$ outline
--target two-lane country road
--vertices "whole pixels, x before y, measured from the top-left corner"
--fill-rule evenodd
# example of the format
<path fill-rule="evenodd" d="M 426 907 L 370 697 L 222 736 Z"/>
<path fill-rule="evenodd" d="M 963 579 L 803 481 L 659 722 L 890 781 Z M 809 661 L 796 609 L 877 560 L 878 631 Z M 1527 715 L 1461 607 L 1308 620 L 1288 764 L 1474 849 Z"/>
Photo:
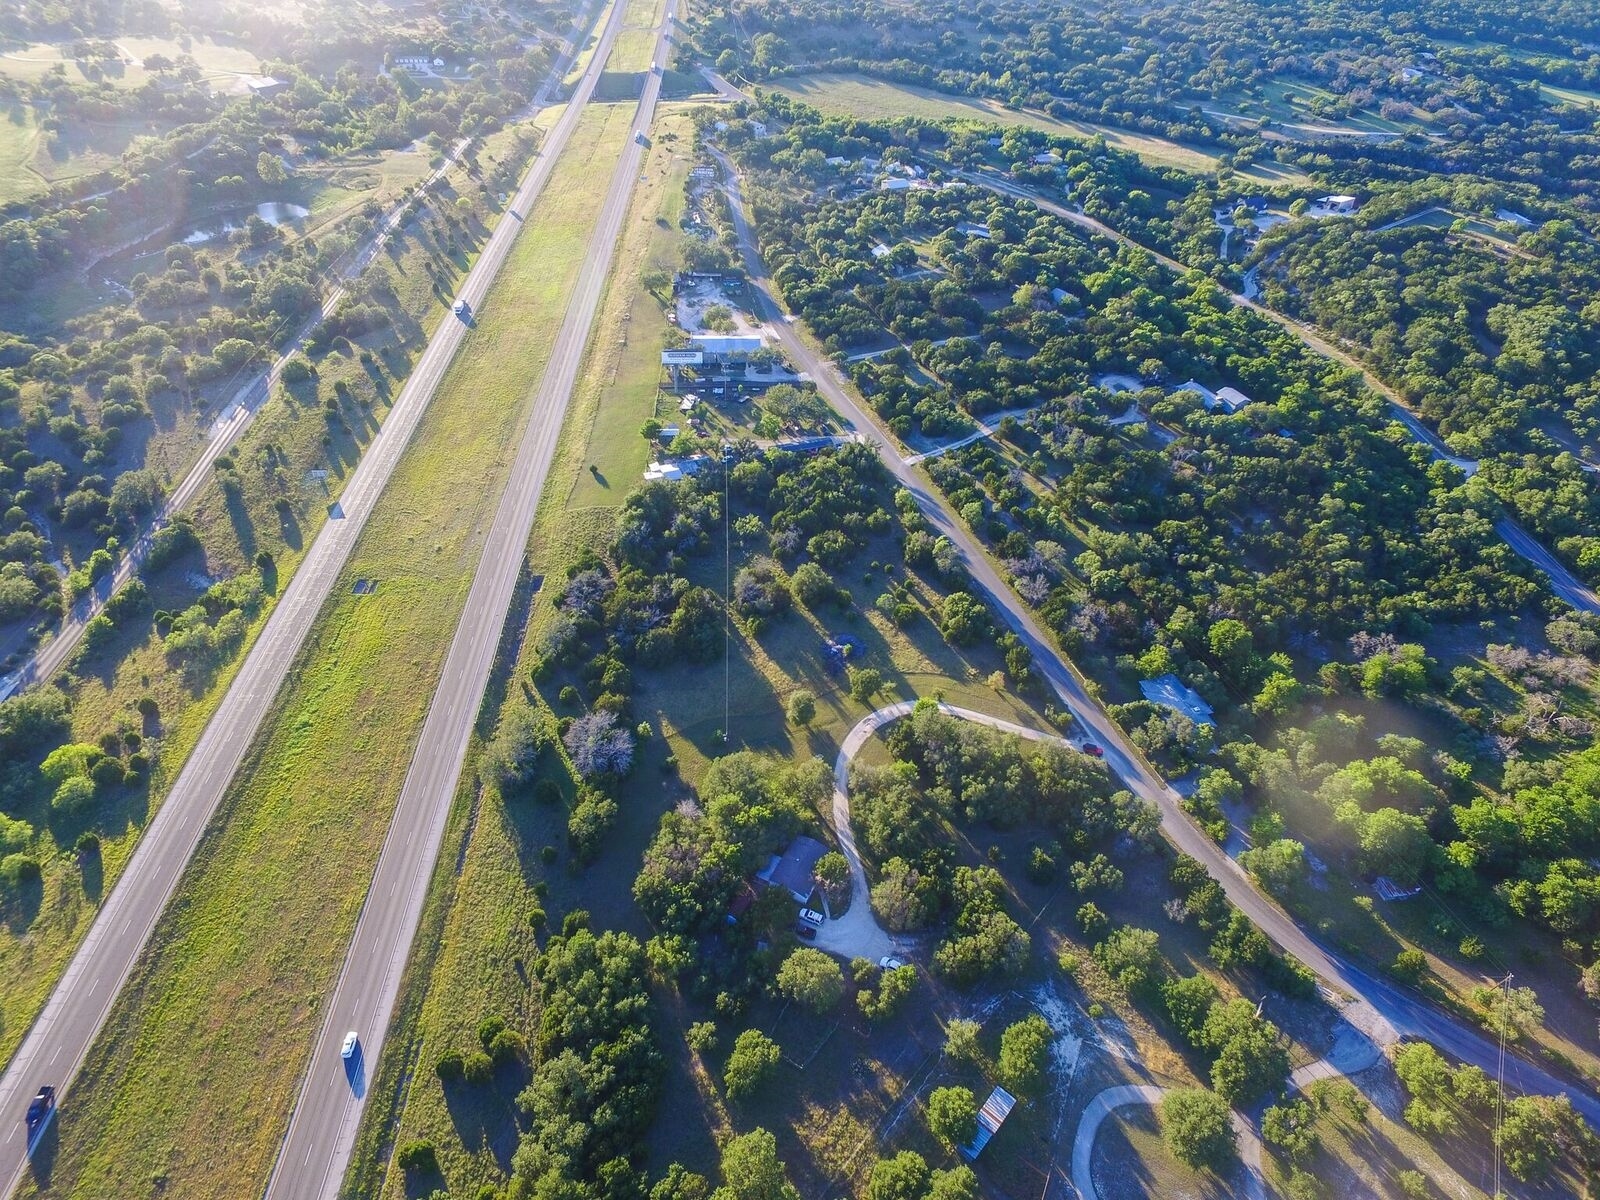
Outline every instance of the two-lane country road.
<path fill-rule="evenodd" d="M 54 1084 L 70 1126 L 70 1086 L 263 721 L 376 502 L 419 423 L 447 367 L 470 332 L 466 323 L 448 317 L 439 327 L 341 496 L 339 511 L 325 523 L 147 830 L 47 1003 L 0 1079 L 0 1181 L 9 1196 L 28 1167 L 22 1120 L 29 1100 L 41 1084 Z M 510 212 L 524 214 L 546 183 L 602 72 L 609 49 L 621 27 L 623 4 L 614 4 L 597 53 L 515 195 Z M 514 218 L 500 221 L 458 293 L 479 308 L 523 223 Z M 568 69 L 573 50 L 569 48 L 553 77 Z"/>
<path fill-rule="evenodd" d="M 837 413 L 877 450 L 891 473 L 913 495 L 934 532 L 949 538 L 973 581 L 1031 653 L 1034 665 L 1092 740 L 1103 747 L 1106 765 L 1135 793 L 1158 807 L 1164 833 L 1175 848 L 1199 860 L 1223 888 L 1230 901 L 1260 927 L 1275 944 L 1301 961 L 1333 992 L 1356 998 L 1343 1012 L 1350 1022 L 1381 1044 L 1404 1035 L 1423 1037 L 1458 1058 L 1495 1073 L 1500 1048 L 1476 1028 L 1453 1019 L 1417 995 L 1366 974 L 1317 942 L 1274 902 L 1259 892 L 1246 874 L 1182 809 L 1181 799 L 1134 748 L 994 566 L 966 526 L 954 514 L 943 496 L 917 468 L 906 464 L 889 432 L 852 397 L 835 363 L 813 350 L 800 336 L 777 302 L 749 224 L 736 172 L 726 156 L 714 151 L 723 167 L 729 206 L 759 315 L 770 323 L 786 356 L 813 380 Z M 1569 1085 L 1531 1062 L 1507 1055 L 1508 1077 L 1530 1091 L 1567 1094 L 1576 1109 L 1600 1130 L 1600 1097 Z"/>
<path fill-rule="evenodd" d="M 491 672 L 567 408 L 642 163 L 660 89 L 660 72 L 647 73 L 631 133 L 605 194 L 587 258 L 554 345 L 442 671 L 338 983 L 324 1006 L 325 1019 L 313 1045 L 301 1092 L 266 1193 L 269 1200 L 325 1200 L 338 1194 L 357 1136 L 373 1069 L 379 1061 L 440 849 L 473 728 Z M 675 3 L 669 2 L 657 43 L 656 62 L 665 62 L 665 33 L 672 23 Z M 359 1035 L 361 1054 L 347 1063 L 339 1054 L 347 1032 Z"/>

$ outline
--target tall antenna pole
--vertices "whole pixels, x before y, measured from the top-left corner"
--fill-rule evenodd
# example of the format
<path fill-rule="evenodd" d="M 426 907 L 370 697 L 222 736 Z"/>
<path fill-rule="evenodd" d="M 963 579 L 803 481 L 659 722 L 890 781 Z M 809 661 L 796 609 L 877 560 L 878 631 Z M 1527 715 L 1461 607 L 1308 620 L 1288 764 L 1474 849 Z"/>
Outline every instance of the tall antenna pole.
<path fill-rule="evenodd" d="M 731 444 L 725 439 L 723 443 L 722 456 L 724 483 L 725 565 L 725 682 L 724 690 L 725 710 L 723 730 L 724 742 L 728 743 L 731 733 L 731 579 L 731 493 L 729 480 L 731 456 Z"/>
<path fill-rule="evenodd" d="M 1498 1078 L 1496 1096 L 1496 1123 L 1493 1140 L 1494 1144 L 1494 1198 L 1498 1200 L 1502 1195 L 1502 1164 L 1501 1135 L 1503 1124 L 1505 1059 L 1506 1045 L 1506 1027 L 1509 1017 L 1508 988 L 1514 976 L 1509 972 L 1499 984 L 1501 999 L 1500 1011 L 1498 1015 L 1499 1050 L 1498 1055 Z"/>

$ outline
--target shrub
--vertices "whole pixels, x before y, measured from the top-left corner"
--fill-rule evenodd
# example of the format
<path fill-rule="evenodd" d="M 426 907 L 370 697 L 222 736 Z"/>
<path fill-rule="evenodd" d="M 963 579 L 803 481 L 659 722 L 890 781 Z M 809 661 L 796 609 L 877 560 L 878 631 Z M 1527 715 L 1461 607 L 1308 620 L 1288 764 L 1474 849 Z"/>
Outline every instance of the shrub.
<path fill-rule="evenodd" d="M 480 1023 L 477 1029 L 477 1036 L 484 1050 L 488 1050 L 491 1043 L 507 1026 L 506 1020 L 497 1015 L 491 1015 L 484 1018 Z"/>
<path fill-rule="evenodd" d="M 527 1048 L 525 1040 L 519 1032 L 508 1028 L 498 1032 L 488 1045 L 487 1051 L 496 1066 L 508 1065 L 515 1062 L 525 1061 L 527 1057 Z"/>
<path fill-rule="evenodd" d="M 398 1150 L 396 1156 L 396 1164 L 407 1174 L 437 1173 L 438 1169 L 435 1147 L 430 1141 L 418 1139 L 403 1144 Z"/>
<path fill-rule="evenodd" d="M 1426 955 L 1422 951 L 1415 949 L 1407 949 L 1399 952 L 1390 968 L 1390 974 L 1403 982 L 1415 985 L 1421 980 L 1428 968 Z"/>
<path fill-rule="evenodd" d="M 790 723 L 806 727 L 816 716 L 816 703 L 814 695 L 809 691 L 802 689 L 791 694 L 787 702 L 787 716 Z"/>
<path fill-rule="evenodd" d="M 20 853 L 13 853 L 0 860 L 0 883 L 11 888 L 15 888 L 25 883 L 39 880 L 41 876 L 40 864 L 33 857 Z"/>
<path fill-rule="evenodd" d="M 447 1083 L 459 1081 L 463 1077 L 464 1065 L 463 1057 L 457 1050 L 451 1049 L 441 1054 L 435 1065 L 436 1076 L 443 1082 Z"/>
<path fill-rule="evenodd" d="M 463 1061 L 463 1077 L 469 1084 L 480 1085 L 488 1084 L 493 1078 L 494 1064 L 488 1054 L 482 1051 L 475 1051 L 468 1054 Z"/>

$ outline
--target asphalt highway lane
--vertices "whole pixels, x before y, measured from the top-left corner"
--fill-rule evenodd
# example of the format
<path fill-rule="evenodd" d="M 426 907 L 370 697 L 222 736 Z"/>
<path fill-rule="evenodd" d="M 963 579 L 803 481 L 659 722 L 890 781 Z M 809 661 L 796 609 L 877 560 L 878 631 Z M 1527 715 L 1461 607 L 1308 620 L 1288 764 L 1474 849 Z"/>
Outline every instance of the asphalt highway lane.
<path fill-rule="evenodd" d="M 361 461 L 212 718 L 47 1003 L 0 1078 L 0 1177 L 9 1196 L 28 1169 L 23 1121 L 28 1102 L 41 1084 L 55 1084 L 62 1107 L 55 1128 L 63 1138 L 72 1136 L 70 1086 L 259 729 L 378 498 L 415 431 L 445 371 L 470 332 L 468 324 L 452 317 L 443 320 Z M 623 5 L 617 4 L 589 69 L 517 191 L 509 215 L 524 214 L 545 184 L 603 69 L 606 53 L 621 27 Z M 478 310 L 522 225 L 519 219 L 500 220 L 458 293 Z M 570 48 L 550 77 L 559 81 L 576 52 Z"/>
<path fill-rule="evenodd" d="M 297 1105 L 266 1193 L 269 1200 L 309 1200 L 336 1197 L 352 1153 L 374 1068 L 379 1061 L 427 894 L 470 739 L 511 604 L 544 485 L 643 158 L 662 79 L 658 71 L 648 72 L 630 136 L 605 195 L 587 258 L 558 335 L 443 668 L 339 982 L 324 1007 L 326 1017 L 315 1042 Z M 347 1062 L 340 1057 L 341 1044 L 351 1030 L 361 1038 L 361 1054 Z M 676 4 L 668 4 L 655 59 L 664 62 L 665 37 Z M 604 46 L 594 60 L 605 60 Z"/>

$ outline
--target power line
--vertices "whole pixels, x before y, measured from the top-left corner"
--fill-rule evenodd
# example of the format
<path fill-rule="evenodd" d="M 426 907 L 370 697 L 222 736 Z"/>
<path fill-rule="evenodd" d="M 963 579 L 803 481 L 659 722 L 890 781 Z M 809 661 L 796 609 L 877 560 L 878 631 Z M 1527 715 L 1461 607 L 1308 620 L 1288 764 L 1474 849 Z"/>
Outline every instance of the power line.
<path fill-rule="evenodd" d="M 1498 1078 L 1496 1096 L 1496 1120 L 1493 1138 L 1494 1148 L 1494 1197 L 1498 1200 L 1501 1195 L 1502 1166 L 1501 1136 L 1503 1124 L 1505 1059 L 1506 1053 L 1506 1028 L 1509 1018 L 1509 1006 L 1508 991 L 1513 975 L 1509 972 L 1500 982 L 1501 1006 L 1497 1023 L 1499 1038 L 1498 1063 Z"/>

